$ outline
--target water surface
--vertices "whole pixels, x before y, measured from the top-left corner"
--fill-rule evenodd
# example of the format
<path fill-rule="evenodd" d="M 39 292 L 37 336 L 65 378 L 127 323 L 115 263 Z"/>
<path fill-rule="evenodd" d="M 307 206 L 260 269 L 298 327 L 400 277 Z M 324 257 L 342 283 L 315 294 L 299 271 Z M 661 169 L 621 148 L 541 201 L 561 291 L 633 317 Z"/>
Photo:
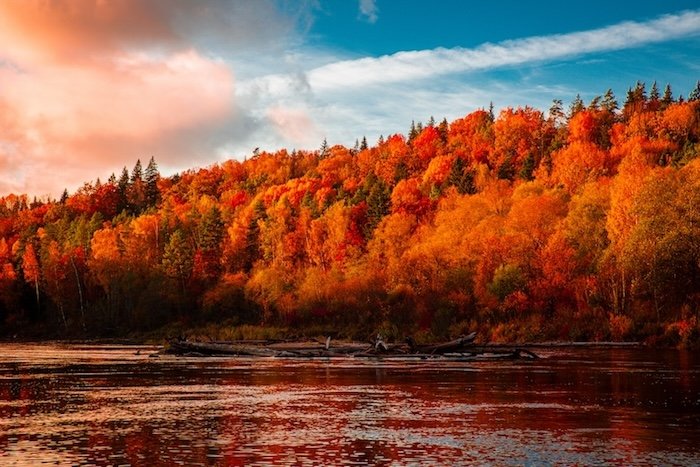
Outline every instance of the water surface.
<path fill-rule="evenodd" d="M 542 360 L 519 362 L 460 362 L 420 361 L 392 362 L 363 359 L 321 360 L 149 357 L 149 348 L 119 346 L 33 345 L 1 344 L 0 349 L 0 465 L 64 464 L 69 465 L 341 465 L 466 465 L 700 465 L 700 360 L 690 352 L 641 349 L 561 349 L 544 351 Z"/>

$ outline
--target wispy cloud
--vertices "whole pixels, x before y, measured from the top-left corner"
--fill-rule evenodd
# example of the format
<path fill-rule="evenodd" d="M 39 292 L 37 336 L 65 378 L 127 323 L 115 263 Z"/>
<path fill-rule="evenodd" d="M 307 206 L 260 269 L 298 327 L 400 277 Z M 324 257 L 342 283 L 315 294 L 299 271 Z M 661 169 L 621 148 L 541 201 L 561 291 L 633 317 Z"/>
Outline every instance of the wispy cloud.
<path fill-rule="evenodd" d="M 593 53 L 626 49 L 688 36 L 700 33 L 700 11 L 689 11 L 678 14 L 665 16 L 646 22 L 626 22 L 598 29 L 571 33 L 511 40 L 495 44 L 488 43 L 472 49 L 457 48 L 399 52 L 395 54 L 334 62 L 308 71 L 308 80 L 313 90 L 321 90 L 352 86 L 361 86 L 415 80 L 453 73 L 474 71 L 560 59 L 568 57 Z"/>
<path fill-rule="evenodd" d="M 271 149 L 282 146 L 301 144 L 299 128 L 313 128 L 306 139 L 318 142 L 325 135 L 330 143 L 341 142 L 348 145 L 364 134 L 371 138 L 397 131 L 405 131 L 404 125 L 414 119 L 426 119 L 430 116 L 456 118 L 470 110 L 488 105 L 493 99 L 497 107 L 523 105 L 548 106 L 553 98 L 571 97 L 584 89 L 569 89 L 551 80 L 544 82 L 527 78 L 530 73 L 515 80 L 499 80 L 491 71 L 518 65 L 537 65 L 575 57 L 594 57 L 596 53 L 624 50 L 681 38 L 692 38 L 700 33 L 700 10 L 664 16 L 645 22 L 625 22 L 598 29 L 556 35 L 532 37 L 479 46 L 471 49 L 459 48 L 399 52 L 392 55 L 338 61 L 326 55 L 324 64 L 304 69 L 303 65 L 310 57 L 298 62 L 295 72 L 260 76 L 237 83 L 237 101 L 246 103 L 259 125 L 251 136 L 259 146 Z M 234 151 L 246 150 L 240 144 L 229 147 Z"/>
<path fill-rule="evenodd" d="M 359 0 L 359 12 L 361 17 L 370 23 L 375 23 L 378 19 L 378 8 L 375 0 Z"/>

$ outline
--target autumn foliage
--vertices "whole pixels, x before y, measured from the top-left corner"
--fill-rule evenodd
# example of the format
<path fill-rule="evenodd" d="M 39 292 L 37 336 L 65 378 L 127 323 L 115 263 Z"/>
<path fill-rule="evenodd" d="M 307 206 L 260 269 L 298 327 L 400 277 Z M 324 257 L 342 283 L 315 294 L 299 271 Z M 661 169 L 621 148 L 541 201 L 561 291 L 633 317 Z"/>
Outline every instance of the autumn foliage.
<path fill-rule="evenodd" d="M 585 107 L 578 103 L 565 115 L 560 107 L 546 113 L 530 108 L 506 109 L 496 115 L 481 109 L 451 123 L 412 126 L 409 136 L 393 135 L 372 146 L 324 147 L 317 151 L 263 153 L 166 178 L 160 176 L 153 159 L 144 172 L 140 164 L 105 182 L 90 183 L 58 200 L 28 202 L 27 196 L 9 195 L 0 200 L 0 332 L 15 333 L 30 329 L 52 336 L 113 335 L 149 330 L 171 323 L 255 324 L 332 330 L 344 336 L 363 337 L 379 330 L 392 338 L 415 332 L 438 339 L 477 329 L 485 340 L 575 340 L 644 339 L 671 344 L 688 343 L 697 338 L 700 303 L 700 101 L 650 100 L 639 83 L 620 112 L 610 94 Z"/>

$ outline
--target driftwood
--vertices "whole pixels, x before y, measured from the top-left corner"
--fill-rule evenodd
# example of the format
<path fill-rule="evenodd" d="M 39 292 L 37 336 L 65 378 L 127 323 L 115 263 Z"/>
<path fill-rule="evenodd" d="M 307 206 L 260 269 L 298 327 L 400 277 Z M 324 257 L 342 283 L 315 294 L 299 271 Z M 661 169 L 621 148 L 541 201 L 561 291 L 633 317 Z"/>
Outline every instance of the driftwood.
<path fill-rule="evenodd" d="M 407 337 L 406 342 L 411 353 L 436 354 L 442 354 L 460 351 L 474 342 L 476 335 L 475 331 L 466 336 L 462 336 L 456 340 L 434 345 L 417 345 L 412 337 Z"/>
<path fill-rule="evenodd" d="M 417 344 L 411 337 L 407 338 L 405 343 L 387 344 L 380 334 L 368 344 L 354 343 L 340 343 L 335 346 L 330 337 L 323 342 L 319 341 L 296 342 L 278 341 L 193 342 L 181 338 L 171 341 L 166 353 L 184 356 L 239 356 L 262 357 L 295 358 L 370 357 L 388 359 L 430 359 L 441 358 L 455 360 L 494 359 L 505 359 L 514 360 L 539 358 L 536 354 L 526 349 L 499 345 L 474 345 L 476 333 L 472 333 L 454 340 L 437 344 L 423 345 Z"/>

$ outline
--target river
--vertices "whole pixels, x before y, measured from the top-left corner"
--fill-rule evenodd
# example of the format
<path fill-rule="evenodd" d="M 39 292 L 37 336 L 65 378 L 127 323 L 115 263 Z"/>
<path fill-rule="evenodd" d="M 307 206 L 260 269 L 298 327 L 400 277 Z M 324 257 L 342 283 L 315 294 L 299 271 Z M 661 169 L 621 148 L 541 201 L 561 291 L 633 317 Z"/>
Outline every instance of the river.
<path fill-rule="evenodd" d="M 0 465 L 232 465 L 700 465 L 700 358 L 692 352 L 618 348 L 564 348 L 539 351 L 543 358 L 535 361 L 445 362 L 430 360 L 394 362 L 361 359 L 323 360 L 149 357 L 153 349 L 132 346 L 0 344 Z"/>

